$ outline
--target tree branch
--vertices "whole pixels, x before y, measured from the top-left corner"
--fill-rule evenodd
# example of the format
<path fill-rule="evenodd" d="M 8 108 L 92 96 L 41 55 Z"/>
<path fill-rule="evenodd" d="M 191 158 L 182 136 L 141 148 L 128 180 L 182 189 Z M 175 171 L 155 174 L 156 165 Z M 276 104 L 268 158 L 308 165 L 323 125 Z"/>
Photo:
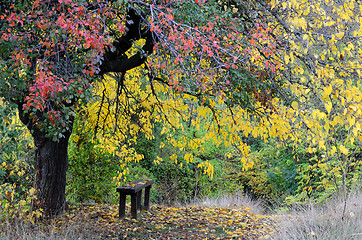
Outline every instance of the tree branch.
<path fill-rule="evenodd" d="M 147 58 L 147 56 L 153 53 L 153 48 L 155 44 L 155 39 L 152 32 L 148 28 L 144 29 L 141 28 L 142 18 L 140 15 L 138 15 L 134 9 L 130 9 L 128 12 L 126 27 L 128 30 L 125 35 L 118 39 L 114 41 L 113 45 L 115 48 L 115 50 L 109 49 L 104 55 L 104 60 L 101 65 L 99 75 L 109 72 L 125 72 L 138 66 L 139 66 L 145 62 Z M 145 37 L 146 41 L 143 47 L 137 53 L 130 57 L 127 56 L 126 53 L 133 45 L 135 41 L 140 39 Z"/>

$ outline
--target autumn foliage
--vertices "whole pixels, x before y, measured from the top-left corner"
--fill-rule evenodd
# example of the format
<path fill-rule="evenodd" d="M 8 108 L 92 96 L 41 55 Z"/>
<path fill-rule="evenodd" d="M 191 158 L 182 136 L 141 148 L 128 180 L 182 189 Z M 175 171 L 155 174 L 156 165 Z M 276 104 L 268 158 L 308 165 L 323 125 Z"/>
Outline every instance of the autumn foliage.
<path fill-rule="evenodd" d="M 36 147 L 35 162 L 37 197 L 36 205 L 51 214 L 61 212 L 64 207 L 69 140 L 80 149 L 89 144 L 95 152 L 83 152 L 89 161 L 100 158 L 92 156 L 98 151 L 109 157 L 112 164 L 120 164 L 113 181 L 119 184 L 129 176 L 128 164 L 145 160 L 145 154 L 137 152 L 141 138 L 156 142 L 156 135 L 163 139 L 156 143 L 159 149 L 150 162 L 155 166 L 165 163 L 180 167 L 194 164 L 197 171 L 212 178 L 215 171 L 207 156 L 207 145 L 227 149 L 219 158 L 226 161 L 238 160 L 245 171 L 252 170 L 255 164 L 268 160 L 249 155 L 251 149 L 248 143 L 255 140 L 270 144 L 289 146 L 296 152 L 289 160 L 298 166 L 298 194 L 287 200 L 297 203 L 321 192 L 340 192 L 346 199 L 349 187 L 357 180 L 353 174 L 360 166 L 361 128 L 361 93 L 360 88 L 361 62 L 360 27 L 361 5 L 356 1 L 281 1 L 277 0 L 235 1 L 110 1 L 57 0 L 36 1 L 25 0 L 20 2 L 10 1 L 0 3 L 0 65 L 1 71 L 0 96 L 18 109 L 20 118 L 30 131 Z M 297 146 L 304 146 L 305 154 L 296 153 Z M 71 156 L 75 158 L 83 153 L 74 151 Z M 74 125 L 76 134 L 70 139 Z M 303 164 L 299 164 L 299 156 L 303 156 Z M 241 179 L 248 174 L 239 173 Z"/>

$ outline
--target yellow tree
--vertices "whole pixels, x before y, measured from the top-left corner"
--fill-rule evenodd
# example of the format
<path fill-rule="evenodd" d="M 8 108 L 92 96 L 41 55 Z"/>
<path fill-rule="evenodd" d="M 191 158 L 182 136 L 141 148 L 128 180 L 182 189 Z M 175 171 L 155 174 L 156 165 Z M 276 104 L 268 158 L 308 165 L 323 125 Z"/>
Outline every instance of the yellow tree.
<path fill-rule="evenodd" d="M 323 162 L 331 169 L 338 169 L 344 179 L 359 150 L 360 136 L 360 100 L 359 86 L 360 64 L 359 25 L 360 5 L 357 1 L 349 1 L 342 4 L 336 1 L 206 1 L 138 1 L 114 1 L 48 0 L 46 5 L 37 0 L 15 4 L 7 2 L 0 4 L 0 22 L 1 26 L 0 57 L 1 74 L 0 93 L 3 98 L 17 105 L 20 118 L 32 133 L 36 147 L 38 202 L 49 213 L 59 213 L 64 205 L 65 177 L 68 165 L 67 148 L 76 110 L 80 101 L 89 102 L 90 111 L 96 131 L 121 132 L 108 137 L 123 144 L 127 135 L 128 145 L 123 145 L 118 154 L 122 157 L 132 156 L 139 159 L 132 149 L 138 131 L 143 131 L 152 139 L 152 113 L 155 122 L 169 123 L 173 128 L 183 130 L 179 119 L 188 119 L 196 127 L 202 121 L 211 119 L 210 132 L 202 138 L 170 142 L 175 146 L 198 150 L 201 143 L 207 139 L 233 146 L 241 155 L 246 167 L 252 165 L 245 157 L 249 149 L 240 139 L 241 135 L 299 141 L 305 136 L 310 143 L 310 151 L 318 150 L 324 153 Z M 92 87 L 98 88 L 96 92 L 108 95 L 98 102 L 92 102 Z M 212 169 L 206 162 L 201 165 L 208 173 L 212 173 Z M 197 106 L 197 114 L 191 110 L 190 106 Z M 134 72 L 128 72 L 139 66 L 143 67 Z M 187 155 L 184 159 L 191 160 L 193 156 Z"/>
<path fill-rule="evenodd" d="M 357 170 L 361 163 L 360 157 L 361 147 L 361 87 L 360 83 L 361 69 L 361 45 L 359 39 L 361 35 L 361 4 L 357 1 L 282 1 L 274 0 L 267 3 L 259 1 L 268 14 L 265 18 L 272 19 L 268 24 L 276 30 L 272 33 L 278 36 L 278 53 L 273 60 L 279 63 L 282 71 L 276 78 L 284 80 L 284 92 L 281 99 L 284 107 L 278 107 L 279 116 L 283 116 L 281 120 L 286 128 L 285 134 L 290 136 L 292 141 L 301 144 L 307 144 L 307 153 L 318 153 L 318 157 L 310 160 L 310 164 L 300 171 L 321 172 L 323 177 L 320 181 L 321 186 L 311 186 L 312 175 L 305 174 L 301 182 L 305 194 L 300 197 L 305 197 L 318 188 L 329 191 L 333 186 L 346 198 L 348 193 L 347 182 L 355 179 L 349 174 Z M 266 58 L 258 55 L 254 58 Z"/>
<path fill-rule="evenodd" d="M 142 88 L 155 96 L 147 98 L 152 103 L 139 109 L 142 119 L 134 119 L 131 111 L 126 107 L 122 117 L 114 123 L 113 131 L 119 130 L 118 123 L 130 120 L 137 123 L 128 125 L 126 134 L 137 132 L 143 124 L 147 132 L 147 111 L 142 109 L 162 108 L 154 92 L 160 83 L 166 90 L 180 92 L 181 96 L 188 95 L 202 107 L 201 114 L 206 115 L 208 111 L 217 122 L 221 113 L 230 118 L 232 106 L 240 106 L 238 111 L 254 110 L 254 103 L 260 101 L 265 108 L 270 98 L 275 92 L 269 78 L 256 77 L 255 69 L 250 65 L 247 47 L 249 43 L 243 33 L 250 31 L 254 27 L 253 23 L 246 22 L 242 19 L 255 13 L 259 5 L 252 1 L 244 1 L 240 11 L 228 8 L 228 4 L 221 6 L 215 1 L 164 1 L 120 1 L 48 0 L 41 2 L 37 0 L 25 0 L 20 2 L 6 1 L 0 2 L 0 67 L 1 71 L 0 96 L 17 107 L 20 119 L 30 131 L 36 148 L 35 160 L 36 164 L 38 205 L 50 214 L 56 214 L 62 211 L 65 199 L 66 174 L 68 166 L 68 155 L 67 148 L 73 125 L 75 113 L 81 102 L 88 102 L 92 99 L 91 88 L 105 80 L 101 78 L 109 73 L 116 73 L 116 97 L 124 94 L 129 97 L 124 101 L 115 100 L 116 114 L 120 114 L 120 104 L 140 104 L 138 96 L 130 96 L 129 86 L 125 87 L 126 77 L 128 71 L 144 64 L 146 69 L 141 72 L 147 77 L 148 88 Z M 166 120 L 177 126 L 177 119 L 171 113 Z M 143 41 L 133 53 L 129 51 L 139 39 Z M 263 91 L 258 101 L 249 93 Z M 175 107 L 176 102 L 169 102 L 166 106 Z M 238 142 L 236 132 L 232 142 Z M 271 71 L 275 72 L 275 66 L 271 66 Z M 146 99 L 144 95 L 140 94 L 140 99 Z"/>
<path fill-rule="evenodd" d="M 200 146 L 211 139 L 216 143 L 234 147 L 234 154 L 240 155 L 245 167 L 252 167 L 252 161 L 247 158 L 249 148 L 241 141 L 241 136 L 260 137 L 266 141 L 272 137 L 285 141 L 292 141 L 298 144 L 308 143 L 307 151 L 313 153 L 317 151 L 321 153 L 319 159 L 311 159 L 311 164 L 300 171 L 322 171 L 322 176 L 320 189 L 329 189 L 333 186 L 345 188 L 349 170 L 357 168 L 360 142 L 359 103 L 360 46 L 357 40 L 360 29 L 359 18 L 360 12 L 358 3 L 354 1 L 342 5 L 336 2 L 308 1 L 301 2 L 291 1 L 257 1 L 248 6 L 255 7 L 255 15 L 245 9 L 245 2 L 231 1 L 221 1 L 218 6 L 235 17 L 242 17 L 244 30 L 237 40 L 229 35 L 222 37 L 227 41 L 246 41 L 241 62 L 247 71 L 228 71 L 227 69 L 237 69 L 239 65 L 214 67 L 215 55 L 228 58 L 220 54 L 228 52 L 212 46 L 204 48 L 205 57 L 196 56 L 192 50 L 198 45 L 194 41 L 194 34 L 199 34 L 197 25 L 187 28 L 185 24 L 177 27 L 189 30 L 180 34 L 177 29 L 169 29 L 172 24 L 160 28 L 155 25 L 163 48 L 156 51 L 166 51 L 165 57 L 155 56 L 150 58 L 148 64 L 129 74 L 113 75 L 104 81 L 98 91 L 101 101 L 94 103 L 90 106 L 90 117 L 93 123 L 93 128 L 99 128 L 100 122 L 107 122 L 107 131 L 119 129 L 118 143 L 125 141 L 127 135 L 133 143 L 137 142 L 136 135 L 138 131 L 144 131 L 151 140 L 154 121 L 150 121 L 150 115 L 164 126 L 164 134 L 173 131 L 183 131 L 182 121 L 189 122 L 195 127 L 211 119 L 208 133 L 199 138 L 192 139 L 187 137 L 176 140 L 169 134 L 169 140 L 175 147 L 201 151 Z M 302 182 L 304 197 L 316 189 L 310 183 L 311 176 L 305 175 Z M 165 21 L 165 14 L 162 9 L 153 9 L 160 17 L 157 21 Z M 206 162 L 199 166 L 204 167 L 207 173 L 212 174 L 212 167 Z M 162 39 L 162 31 L 173 32 L 173 37 Z M 180 49 L 179 39 L 187 43 Z M 186 154 L 185 159 L 192 160 L 192 154 Z M 112 100 L 105 103 L 103 94 Z M 206 29 L 213 29 L 214 24 L 208 24 Z M 176 156 L 171 156 L 171 161 L 177 162 Z M 128 153 L 129 149 L 123 147 L 123 152 Z M 112 142 L 117 143 L 114 139 L 115 135 L 111 135 Z M 149 3 L 142 3 L 143 6 L 150 7 Z M 105 147 L 113 146 L 107 141 Z M 138 48 L 145 43 L 139 42 Z M 120 86 L 119 79 L 124 80 Z M 141 156 L 133 158 L 139 160 Z"/>

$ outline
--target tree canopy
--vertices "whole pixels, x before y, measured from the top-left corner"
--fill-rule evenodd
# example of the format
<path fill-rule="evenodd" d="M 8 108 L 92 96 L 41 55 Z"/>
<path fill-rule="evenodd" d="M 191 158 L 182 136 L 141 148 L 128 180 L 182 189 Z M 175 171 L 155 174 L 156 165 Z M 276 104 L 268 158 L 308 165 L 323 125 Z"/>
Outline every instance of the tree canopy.
<path fill-rule="evenodd" d="M 176 140 L 169 138 L 175 147 L 192 149 L 184 158 L 191 162 L 193 154 L 198 154 L 200 142 L 210 140 L 232 146 L 245 164 L 245 169 L 253 165 L 247 157 L 249 149 L 242 139 L 250 136 L 267 140 L 271 137 L 298 142 L 306 140 L 311 153 L 320 151 L 322 156 L 315 167 L 345 173 L 356 162 L 355 157 L 360 151 L 360 131 L 361 97 L 359 81 L 361 64 L 359 39 L 361 10 L 358 1 L 341 2 L 335 1 L 265 1 L 261 0 L 183 1 L 106 1 L 58 0 L 36 1 L 25 0 L 0 2 L 0 21 L 1 27 L 0 56 L 1 77 L 0 94 L 4 99 L 17 105 L 20 118 L 32 133 L 37 149 L 37 158 L 39 199 L 43 200 L 42 206 L 52 213 L 59 212 L 64 203 L 65 174 L 67 169 L 67 147 L 76 112 L 87 105 L 92 129 L 114 143 L 124 144 L 118 153 L 122 158 L 132 153 L 132 142 L 136 141 L 138 132 L 145 132 L 150 140 L 155 123 L 167 124 L 182 132 L 187 124 L 195 126 L 209 122 L 209 132 L 200 137 L 194 136 Z M 213 168 L 205 161 L 201 165 L 210 176 Z M 306 178 L 306 189 L 312 190 Z M 162 128 L 166 135 L 169 128 Z"/>

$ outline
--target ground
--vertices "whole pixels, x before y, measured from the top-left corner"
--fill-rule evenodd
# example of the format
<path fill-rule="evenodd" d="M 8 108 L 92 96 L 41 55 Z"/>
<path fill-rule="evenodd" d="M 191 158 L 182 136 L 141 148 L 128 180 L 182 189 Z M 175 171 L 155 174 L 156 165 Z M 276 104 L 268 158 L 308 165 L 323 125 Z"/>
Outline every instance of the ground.
<path fill-rule="evenodd" d="M 267 239 L 270 233 L 275 232 L 275 221 L 273 217 L 253 214 L 247 207 L 241 208 L 230 208 L 190 206 L 179 207 L 151 206 L 148 212 L 142 211 L 139 215 L 137 220 L 130 218 L 129 212 L 125 219 L 118 219 L 118 205 L 85 205 L 81 204 L 70 206 L 62 215 L 52 219 L 46 220 L 39 220 L 31 229 L 25 230 L 30 232 L 25 235 L 30 236 L 37 231 L 38 233 L 35 238 L 39 238 L 39 231 L 44 236 L 55 239 L 101 239 L 251 239 Z M 25 226 L 21 231 L 23 236 L 25 236 L 24 230 Z M 5 237 L 10 235 L 5 233 Z"/>

